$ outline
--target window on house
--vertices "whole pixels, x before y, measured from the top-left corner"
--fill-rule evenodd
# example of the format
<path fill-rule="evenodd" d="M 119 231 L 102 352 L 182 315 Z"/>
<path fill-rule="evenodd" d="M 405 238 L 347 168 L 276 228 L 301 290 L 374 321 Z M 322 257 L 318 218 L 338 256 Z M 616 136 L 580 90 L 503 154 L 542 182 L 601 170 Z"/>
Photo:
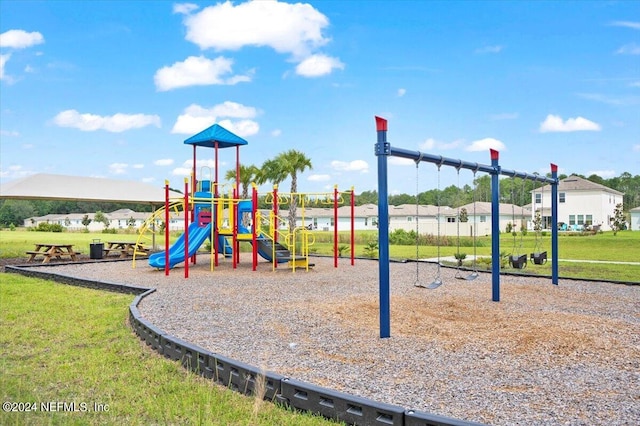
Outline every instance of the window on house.
<path fill-rule="evenodd" d="M 365 217 L 364 220 L 364 225 L 367 226 L 368 226 L 368 218 Z"/>
<path fill-rule="evenodd" d="M 565 203 L 566 197 L 566 193 L 562 192 L 560 193 L 559 194 L 559 203 Z"/>
<path fill-rule="evenodd" d="M 584 225 L 584 215 L 578 215 L 577 218 L 577 224 L 580 225 Z"/>
<path fill-rule="evenodd" d="M 593 225 L 593 220 L 592 215 L 586 215 L 586 219 L 585 224 L 589 226 Z"/>
<path fill-rule="evenodd" d="M 575 215 L 569 215 L 569 225 L 575 225 L 576 223 L 576 219 Z"/>
<path fill-rule="evenodd" d="M 447 222 L 450 223 L 454 223 L 456 222 L 456 218 L 454 217 L 447 217 Z"/>
<path fill-rule="evenodd" d="M 414 221 L 413 220 L 413 217 L 409 216 L 408 218 L 407 216 L 407 221 L 410 222 Z"/>
<path fill-rule="evenodd" d="M 487 217 L 482 215 L 481 214 L 480 219 L 481 224 L 482 222 L 486 222 L 487 221 Z"/>
<path fill-rule="evenodd" d="M 535 196 L 535 203 L 537 204 L 541 204 L 542 200 L 542 194 L 538 193 L 536 193 Z"/>

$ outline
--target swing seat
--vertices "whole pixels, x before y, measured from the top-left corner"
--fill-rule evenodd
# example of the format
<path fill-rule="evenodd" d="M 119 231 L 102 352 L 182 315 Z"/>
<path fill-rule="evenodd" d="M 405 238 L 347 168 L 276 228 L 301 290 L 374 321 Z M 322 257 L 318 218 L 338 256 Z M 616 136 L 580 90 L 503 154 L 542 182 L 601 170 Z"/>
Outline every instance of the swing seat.
<path fill-rule="evenodd" d="M 436 278 L 434 281 L 427 285 L 423 285 L 422 283 L 418 282 L 417 282 L 414 284 L 416 287 L 429 289 L 433 289 L 437 288 L 442 285 L 442 281 L 440 278 Z"/>
<path fill-rule="evenodd" d="M 476 279 L 479 275 L 476 271 L 473 272 L 465 278 L 467 281 L 471 281 Z"/>
<path fill-rule="evenodd" d="M 527 263 L 527 256 L 528 255 L 525 254 L 521 255 L 511 255 L 510 258 L 510 262 L 512 267 L 516 269 L 523 269 L 526 267 Z"/>
<path fill-rule="evenodd" d="M 543 252 L 535 252 L 530 254 L 530 259 L 537 265 L 542 265 L 546 264 L 547 260 L 547 252 L 545 251 Z"/>

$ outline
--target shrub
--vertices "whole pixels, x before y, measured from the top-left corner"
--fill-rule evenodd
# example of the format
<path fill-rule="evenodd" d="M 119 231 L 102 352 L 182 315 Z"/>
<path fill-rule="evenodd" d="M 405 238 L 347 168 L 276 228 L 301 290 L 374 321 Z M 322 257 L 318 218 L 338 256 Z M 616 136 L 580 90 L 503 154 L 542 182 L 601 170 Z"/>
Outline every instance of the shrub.
<path fill-rule="evenodd" d="M 35 229 L 35 231 L 40 232 L 63 232 L 64 229 L 62 225 L 55 223 L 48 223 L 42 222 L 38 224 L 38 225 Z"/>
<path fill-rule="evenodd" d="M 369 258 L 376 258 L 378 254 L 378 241 L 376 240 L 370 240 L 365 246 L 364 248 L 365 256 Z"/>

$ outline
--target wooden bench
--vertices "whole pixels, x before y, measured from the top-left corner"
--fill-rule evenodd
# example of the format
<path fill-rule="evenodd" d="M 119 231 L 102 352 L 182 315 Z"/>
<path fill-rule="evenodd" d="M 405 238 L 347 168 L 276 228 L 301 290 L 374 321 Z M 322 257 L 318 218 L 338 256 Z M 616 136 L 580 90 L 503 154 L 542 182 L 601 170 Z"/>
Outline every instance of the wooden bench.
<path fill-rule="evenodd" d="M 77 255 L 82 254 L 73 250 L 73 244 L 36 243 L 34 250 L 25 252 L 29 255 L 27 262 L 33 262 L 37 256 L 43 256 L 43 260 L 42 263 L 49 263 L 53 257 L 54 258 L 62 260 L 63 257 L 68 257 L 73 261 L 77 260 Z"/>
<path fill-rule="evenodd" d="M 118 252 L 120 258 L 126 258 L 135 254 L 149 255 L 150 250 L 142 245 L 134 242 L 110 241 L 105 243 L 108 245 L 103 250 L 105 256 L 107 256 L 112 252 Z"/>

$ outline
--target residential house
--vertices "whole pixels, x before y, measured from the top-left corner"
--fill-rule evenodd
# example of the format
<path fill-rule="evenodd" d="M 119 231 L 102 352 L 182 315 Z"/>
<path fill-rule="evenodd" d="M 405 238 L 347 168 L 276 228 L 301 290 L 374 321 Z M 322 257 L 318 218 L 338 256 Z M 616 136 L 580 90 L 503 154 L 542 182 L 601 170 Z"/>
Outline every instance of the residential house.
<path fill-rule="evenodd" d="M 559 181 L 558 186 L 558 222 L 561 229 L 572 230 L 580 230 L 587 226 L 598 226 L 603 230 L 611 230 L 611 222 L 617 204 L 622 204 L 624 194 L 618 191 L 580 177 L 573 175 Z M 534 219 L 536 211 L 541 211 L 544 228 L 550 228 L 551 222 L 551 185 L 546 185 L 532 191 L 532 202 L 531 219 Z"/>
<path fill-rule="evenodd" d="M 24 222 L 24 227 L 36 227 L 41 223 L 58 224 L 71 231 L 77 231 L 86 229 L 91 232 L 100 232 L 106 228 L 105 224 L 95 220 L 95 213 L 71 213 L 67 214 L 49 214 L 44 216 L 27 218 Z M 121 209 L 112 212 L 103 214 L 109 223 L 109 228 L 114 229 L 126 229 L 128 228 L 137 229 L 150 217 L 150 213 L 146 212 L 138 212 L 128 209 Z M 85 216 L 89 218 L 90 222 L 86 228 L 83 223 Z"/>
<path fill-rule="evenodd" d="M 640 206 L 629 210 L 630 212 L 630 230 L 639 231 L 640 229 Z"/>
<path fill-rule="evenodd" d="M 458 209 L 445 206 L 421 205 L 416 208 L 416 204 L 406 204 L 398 206 L 389 206 L 389 228 L 390 232 L 400 229 L 407 231 L 415 231 L 417 225 L 419 234 L 426 234 L 455 236 L 459 235 L 473 236 L 473 227 L 477 226 L 477 235 L 489 235 L 491 231 L 491 203 L 477 202 L 466 205 Z M 50 215 L 25 219 L 24 227 L 35 227 L 41 222 L 60 224 L 69 230 L 85 230 L 82 221 L 86 214 L 91 221 L 87 228 L 91 232 L 101 232 L 105 227 L 103 223 L 95 221 L 95 213 L 76 213 L 63 215 Z M 333 207 L 308 207 L 304 209 L 298 207 L 296 225 L 308 227 L 309 229 L 329 231 L 334 230 L 335 212 Z M 151 213 L 139 213 L 126 208 L 105 214 L 111 229 L 138 229 L 151 217 Z M 354 207 L 353 225 L 355 230 L 378 230 L 378 206 L 373 203 Z M 500 229 L 505 231 L 510 223 L 520 224 L 527 221 L 531 215 L 527 209 L 509 204 L 500 204 Z M 338 218 L 337 225 L 338 231 L 347 231 L 351 229 L 351 206 L 344 205 L 337 208 Z M 184 213 L 170 210 L 169 231 L 184 231 Z M 279 229 L 288 229 L 288 210 L 279 210 L 278 215 L 280 220 Z M 459 222 L 458 217 L 462 208 L 467 209 L 467 222 Z M 270 210 L 261 210 L 262 218 L 269 218 Z M 158 229 L 165 217 L 156 218 Z M 229 226 L 226 218 L 223 226 Z"/>

